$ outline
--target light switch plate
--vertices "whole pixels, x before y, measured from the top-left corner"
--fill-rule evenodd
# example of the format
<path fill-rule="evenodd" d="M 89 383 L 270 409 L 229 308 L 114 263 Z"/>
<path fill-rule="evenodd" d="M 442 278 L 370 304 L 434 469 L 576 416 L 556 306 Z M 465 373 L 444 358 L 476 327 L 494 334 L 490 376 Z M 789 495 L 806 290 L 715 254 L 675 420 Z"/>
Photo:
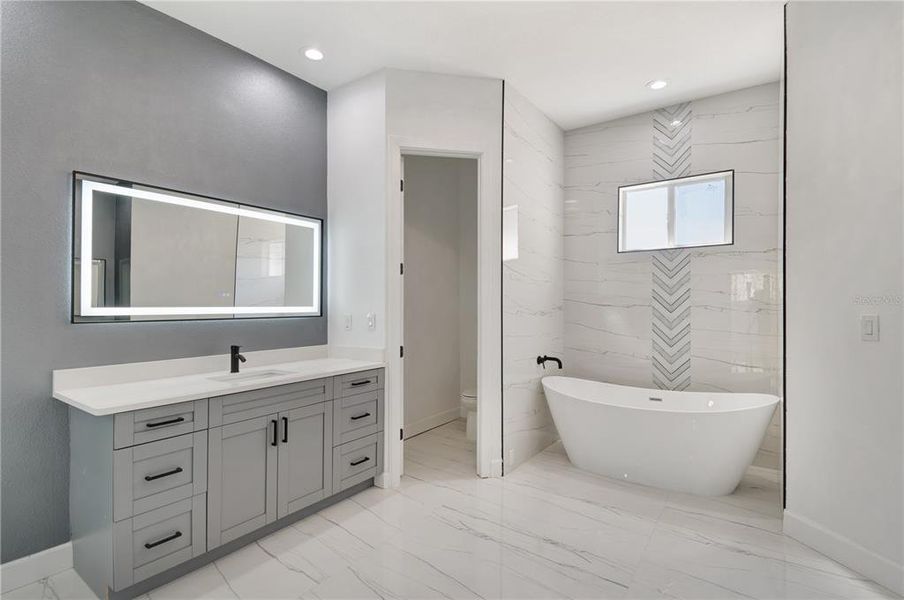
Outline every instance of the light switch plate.
<path fill-rule="evenodd" d="M 370 312 L 366 314 L 367 326 L 369 330 L 374 330 L 376 326 L 376 316 L 374 312 Z"/>
<path fill-rule="evenodd" d="M 343 314 L 344 329 L 347 331 L 352 329 L 352 323 L 353 323 L 351 314 L 345 314 L 344 316 Z"/>
<path fill-rule="evenodd" d="M 879 341 L 879 315 L 861 315 L 860 320 L 861 340 L 866 341 L 875 342 Z"/>

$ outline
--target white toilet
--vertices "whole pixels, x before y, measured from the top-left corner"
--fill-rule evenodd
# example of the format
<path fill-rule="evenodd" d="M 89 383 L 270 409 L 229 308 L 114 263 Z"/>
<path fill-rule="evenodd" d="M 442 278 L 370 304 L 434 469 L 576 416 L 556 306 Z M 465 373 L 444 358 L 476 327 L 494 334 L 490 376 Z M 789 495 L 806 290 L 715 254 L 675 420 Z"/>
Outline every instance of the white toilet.
<path fill-rule="evenodd" d="M 469 441 L 476 441 L 477 417 L 477 394 L 476 389 L 468 389 L 461 393 L 461 404 L 463 415 L 466 419 L 466 436 Z"/>

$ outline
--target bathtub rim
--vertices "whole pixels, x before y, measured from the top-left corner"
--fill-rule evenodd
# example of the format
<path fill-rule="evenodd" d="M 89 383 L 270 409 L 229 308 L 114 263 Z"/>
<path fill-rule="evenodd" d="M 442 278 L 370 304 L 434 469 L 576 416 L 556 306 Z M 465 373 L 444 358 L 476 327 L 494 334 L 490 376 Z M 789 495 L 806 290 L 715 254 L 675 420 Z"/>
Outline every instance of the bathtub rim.
<path fill-rule="evenodd" d="M 782 399 L 779 395 L 761 393 L 745 392 L 708 392 L 663 390 L 606 382 L 583 378 L 559 375 L 552 375 L 541 378 L 544 392 L 548 389 L 573 399 L 598 405 L 631 410 L 683 414 L 709 414 L 713 415 L 742 412 L 770 408 L 774 410 L 776 406 L 782 403 Z M 561 389 L 557 389 L 551 385 L 561 380 L 570 380 L 584 382 L 602 386 L 608 386 L 646 392 L 665 394 L 674 394 L 707 396 L 712 395 L 722 396 L 726 395 L 746 397 L 761 397 L 764 401 L 753 405 L 734 408 L 724 408 L 708 409 L 704 408 L 672 409 L 661 406 L 637 406 L 613 403 L 597 399 L 578 396 L 567 393 Z"/>

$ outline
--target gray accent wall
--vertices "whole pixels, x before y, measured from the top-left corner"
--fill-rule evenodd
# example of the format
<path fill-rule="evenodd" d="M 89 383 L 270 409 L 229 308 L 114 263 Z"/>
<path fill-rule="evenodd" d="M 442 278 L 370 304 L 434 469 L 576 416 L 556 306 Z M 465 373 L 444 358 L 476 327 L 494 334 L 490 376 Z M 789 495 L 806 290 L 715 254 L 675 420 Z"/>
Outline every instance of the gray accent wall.
<path fill-rule="evenodd" d="M 5 562 L 68 541 L 69 436 L 67 408 L 51 398 L 51 369 L 224 353 L 230 344 L 241 344 L 247 351 L 327 343 L 326 318 L 70 325 L 71 215 L 71 171 L 76 169 L 324 218 L 326 214 L 326 93 L 237 49 L 140 4 L 128 2 L 2 2 L 2 10 L 2 340 L 2 475 L 1 560 Z"/>

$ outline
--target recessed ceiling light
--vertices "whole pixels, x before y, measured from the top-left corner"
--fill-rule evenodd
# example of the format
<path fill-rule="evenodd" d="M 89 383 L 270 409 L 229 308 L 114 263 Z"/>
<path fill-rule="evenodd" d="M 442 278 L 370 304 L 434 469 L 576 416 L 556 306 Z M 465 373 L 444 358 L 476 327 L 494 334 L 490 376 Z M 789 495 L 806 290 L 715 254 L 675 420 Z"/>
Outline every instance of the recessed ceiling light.
<path fill-rule="evenodd" d="M 645 84 L 649 89 L 655 90 L 659 90 L 665 88 L 669 83 L 664 80 L 660 80 L 658 79 L 650 81 Z"/>
<path fill-rule="evenodd" d="M 323 52 L 316 48 L 311 48 L 305 49 L 304 53 L 305 57 L 310 60 L 317 61 L 323 60 L 324 56 Z"/>

